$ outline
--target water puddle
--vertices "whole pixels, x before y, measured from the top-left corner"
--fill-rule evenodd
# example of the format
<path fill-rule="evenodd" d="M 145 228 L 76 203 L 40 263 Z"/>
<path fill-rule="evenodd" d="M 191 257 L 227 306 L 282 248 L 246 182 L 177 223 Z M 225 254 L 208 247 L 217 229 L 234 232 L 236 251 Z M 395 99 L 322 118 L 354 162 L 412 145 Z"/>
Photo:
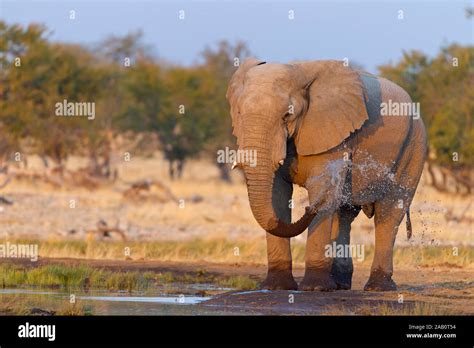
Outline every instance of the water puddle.
<path fill-rule="evenodd" d="M 82 296 L 78 298 L 81 300 L 108 301 L 123 302 L 137 302 L 154 303 L 173 304 L 182 305 L 197 304 L 208 300 L 212 297 L 183 296 L 173 297 L 172 296 L 166 297 L 148 297 L 126 296 Z"/>
<path fill-rule="evenodd" d="M 220 309 L 200 305 L 211 299 L 216 295 L 233 289 L 216 287 L 212 284 L 166 284 L 165 286 L 142 292 L 113 291 L 101 290 L 88 291 L 31 289 L 20 288 L 14 289 L 0 289 L 0 302 L 20 304 L 26 308 L 38 308 L 50 311 L 60 311 L 72 306 L 70 297 L 74 297 L 75 305 L 86 306 L 92 315 L 213 315 L 232 314 Z"/>

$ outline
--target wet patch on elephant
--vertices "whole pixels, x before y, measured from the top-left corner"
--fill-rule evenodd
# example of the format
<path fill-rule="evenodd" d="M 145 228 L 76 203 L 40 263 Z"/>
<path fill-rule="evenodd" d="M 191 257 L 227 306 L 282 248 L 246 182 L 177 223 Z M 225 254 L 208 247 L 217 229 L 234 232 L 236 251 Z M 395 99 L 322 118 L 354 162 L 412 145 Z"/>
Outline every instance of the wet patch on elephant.
<path fill-rule="evenodd" d="M 295 161 L 297 157 L 296 148 L 294 141 L 294 138 L 288 138 L 286 145 L 286 156 L 283 163 L 277 171 L 275 175 L 279 175 L 282 179 L 289 183 L 293 183 L 293 178 L 295 174 L 295 169 L 297 169 L 297 164 L 295 167 Z"/>
<path fill-rule="evenodd" d="M 291 223 L 291 209 L 289 205 L 289 202 L 292 197 L 293 191 L 293 185 L 287 181 L 283 178 L 282 174 L 277 171 L 276 175 L 275 173 L 272 189 L 272 205 L 276 215 L 281 220 L 286 223 Z"/>
<path fill-rule="evenodd" d="M 373 123 L 380 118 L 380 113 L 382 100 L 382 96 L 380 83 L 377 77 L 373 75 L 363 72 L 362 71 L 359 75 L 364 87 L 366 95 L 365 102 L 366 107 L 369 118 L 369 123 Z"/>
<path fill-rule="evenodd" d="M 336 259 L 333 261 L 331 273 L 332 277 L 337 285 L 337 289 L 343 290 L 347 290 L 351 289 L 352 283 L 353 266 L 352 262 L 352 258 L 345 258 L 341 259 Z"/>
<path fill-rule="evenodd" d="M 332 277 L 336 283 L 337 289 L 348 290 L 352 287 L 353 264 L 352 255 L 347 257 L 336 257 L 333 259 L 331 273 Z M 350 241 L 351 223 L 358 215 L 361 209 L 359 206 L 345 205 L 340 207 L 338 214 L 339 215 L 338 224 L 338 234 L 335 242 L 339 245 L 347 246 L 350 245 Z"/>
<path fill-rule="evenodd" d="M 366 206 L 372 204 L 380 199 L 390 192 L 402 192 L 407 189 L 398 182 L 398 178 L 395 176 L 393 168 L 392 168 L 386 164 L 378 162 L 371 154 L 366 151 L 358 151 L 357 157 L 352 164 L 352 174 L 354 179 L 357 183 L 357 189 L 352 192 L 352 203 L 356 205 Z M 371 212 L 369 207 L 365 207 L 364 212 L 369 218 L 372 216 L 369 216 Z"/>
<path fill-rule="evenodd" d="M 307 179 L 304 186 L 310 191 L 317 192 L 317 196 L 311 199 L 310 205 L 314 207 L 322 202 L 325 204 L 317 208 L 320 210 L 324 210 L 329 211 L 334 210 L 341 205 L 347 203 L 349 198 L 345 189 L 347 176 L 349 171 L 349 162 L 342 159 L 336 159 L 328 162 L 324 170 L 321 174 L 312 176 Z M 330 197 L 332 201 L 323 201 Z"/>

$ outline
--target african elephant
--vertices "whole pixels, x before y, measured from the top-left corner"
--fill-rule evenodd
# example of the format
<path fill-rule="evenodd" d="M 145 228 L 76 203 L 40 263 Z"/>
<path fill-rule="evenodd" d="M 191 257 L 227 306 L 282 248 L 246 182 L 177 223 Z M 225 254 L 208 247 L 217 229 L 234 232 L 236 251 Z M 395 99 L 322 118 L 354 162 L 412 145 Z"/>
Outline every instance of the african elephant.
<path fill-rule="evenodd" d="M 229 84 L 226 96 L 229 102 L 233 128 L 239 152 L 254 151 L 257 155 L 256 166 L 242 161 L 233 164 L 243 170 L 246 180 L 250 207 L 257 222 L 267 233 L 268 274 L 262 286 L 268 289 L 298 289 L 292 274 L 292 259 L 289 239 L 308 229 L 304 277 L 299 286 L 299 290 L 319 290 L 350 289 L 353 271 L 352 258 L 348 256 L 337 258 L 325 257 L 325 247 L 334 242 L 344 245 L 350 243 L 350 224 L 362 209 L 367 216 L 375 219 L 375 250 L 370 276 L 364 290 L 396 290 L 396 283 L 392 280 L 393 268 L 393 248 L 399 225 L 406 213 L 407 219 L 407 235 L 411 235 L 409 208 L 421 175 L 426 155 L 426 134 L 423 121 L 406 106 L 414 105 L 406 92 L 394 82 L 346 67 L 342 61 L 307 61 L 288 64 L 269 64 L 253 59 L 247 59 L 234 74 Z M 308 190 L 309 205 L 300 219 L 291 224 L 291 200 L 294 183 Z M 386 104 L 400 106 L 397 113 L 382 113 Z"/>

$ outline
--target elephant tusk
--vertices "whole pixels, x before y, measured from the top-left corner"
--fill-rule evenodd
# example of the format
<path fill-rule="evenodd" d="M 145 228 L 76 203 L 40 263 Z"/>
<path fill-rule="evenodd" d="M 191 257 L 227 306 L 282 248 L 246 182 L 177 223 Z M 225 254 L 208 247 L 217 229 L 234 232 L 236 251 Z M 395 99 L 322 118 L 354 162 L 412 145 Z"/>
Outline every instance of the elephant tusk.
<path fill-rule="evenodd" d="M 283 159 L 278 162 L 281 167 L 284 163 L 284 160 Z"/>
<path fill-rule="evenodd" d="M 234 170 L 237 166 L 237 162 L 235 160 L 232 165 L 232 168 L 230 169 Z"/>

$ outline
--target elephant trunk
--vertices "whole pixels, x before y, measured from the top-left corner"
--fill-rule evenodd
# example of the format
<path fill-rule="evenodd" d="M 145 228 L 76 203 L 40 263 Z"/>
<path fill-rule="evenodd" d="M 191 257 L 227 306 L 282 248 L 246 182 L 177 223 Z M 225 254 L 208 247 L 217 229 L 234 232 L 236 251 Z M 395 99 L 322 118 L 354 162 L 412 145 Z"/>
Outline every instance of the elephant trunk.
<path fill-rule="evenodd" d="M 288 224 L 278 218 L 273 208 L 272 199 L 272 194 L 274 178 L 274 172 L 271 157 L 269 154 L 268 147 L 264 146 L 260 139 L 260 143 L 253 146 L 249 145 L 245 146 L 244 150 L 248 150 L 256 151 L 258 156 L 256 161 L 257 165 L 253 167 L 246 163 L 243 166 L 246 176 L 249 200 L 251 209 L 254 216 L 259 225 L 269 233 L 275 236 L 286 238 L 294 237 L 302 233 L 309 225 L 316 214 L 307 207 L 305 213 L 297 222 Z"/>

